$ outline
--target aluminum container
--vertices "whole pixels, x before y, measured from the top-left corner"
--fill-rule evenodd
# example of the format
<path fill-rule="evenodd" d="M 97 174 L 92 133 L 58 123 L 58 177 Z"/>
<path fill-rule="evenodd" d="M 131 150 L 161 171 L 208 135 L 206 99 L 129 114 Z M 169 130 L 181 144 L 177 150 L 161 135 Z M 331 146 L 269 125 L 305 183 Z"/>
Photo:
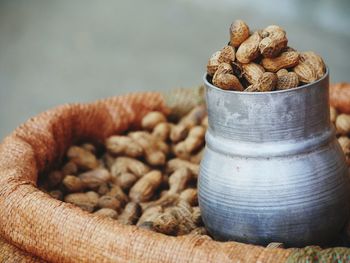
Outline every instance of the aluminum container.
<path fill-rule="evenodd" d="M 335 135 L 335 130 L 330 121 L 329 110 L 329 79 L 328 70 L 323 78 L 313 83 L 288 90 L 268 92 L 238 92 L 219 89 L 208 82 L 207 76 L 204 77 L 209 121 L 209 126 L 206 136 L 206 150 L 200 166 L 199 186 L 199 202 L 205 226 L 214 237 L 220 240 L 228 240 L 265 245 L 271 242 L 281 242 L 289 246 L 299 247 L 311 244 L 325 244 L 335 239 L 349 218 L 350 183 L 345 158 Z"/>

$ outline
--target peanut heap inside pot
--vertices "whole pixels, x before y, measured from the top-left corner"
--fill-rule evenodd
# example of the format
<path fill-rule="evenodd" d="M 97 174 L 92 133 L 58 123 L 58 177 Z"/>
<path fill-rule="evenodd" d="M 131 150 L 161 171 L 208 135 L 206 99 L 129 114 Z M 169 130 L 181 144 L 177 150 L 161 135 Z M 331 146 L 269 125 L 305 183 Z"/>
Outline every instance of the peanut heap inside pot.
<path fill-rule="evenodd" d="M 304 84 L 311 83 L 319 79 L 325 74 L 326 68 L 322 58 L 313 51 L 299 52 L 288 46 L 288 41 L 286 31 L 278 25 L 271 25 L 261 30 L 251 32 L 247 24 L 241 20 L 235 20 L 230 27 L 230 40 L 229 44 L 213 54 L 209 59 L 207 66 L 207 72 L 209 81 L 217 87 L 226 90 L 230 90 L 252 92 L 261 92 L 290 89 Z"/>

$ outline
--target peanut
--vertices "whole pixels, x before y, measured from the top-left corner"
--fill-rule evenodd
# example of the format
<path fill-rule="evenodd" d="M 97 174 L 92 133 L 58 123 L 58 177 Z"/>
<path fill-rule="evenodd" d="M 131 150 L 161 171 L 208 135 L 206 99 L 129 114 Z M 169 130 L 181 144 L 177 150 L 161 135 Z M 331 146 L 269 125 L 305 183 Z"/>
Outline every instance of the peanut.
<path fill-rule="evenodd" d="M 103 208 L 109 208 L 118 211 L 120 210 L 122 205 L 120 201 L 116 198 L 112 196 L 105 195 L 105 196 L 100 197 L 98 201 L 98 207 Z"/>
<path fill-rule="evenodd" d="M 194 206 L 198 205 L 198 201 L 197 190 L 193 188 L 189 188 L 184 190 L 180 193 L 180 194 L 179 198 L 187 202 L 192 206 Z"/>
<path fill-rule="evenodd" d="M 262 74 L 257 83 L 247 88 L 246 91 L 259 91 L 263 92 L 270 91 L 274 90 L 277 84 L 277 75 L 273 73 L 269 72 L 266 72 Z M 247 90 L 248 89 L 250 90 Z"/>
<path fill-rule="evenodd" d="M 141 122 L 142 129 L 143 128 L 147 130 L 153 130 L 155 126 L 161 123 L 166 122 L 166 118 L 163 113 L 162 113 L 158 111 L 152 111 L 154 112 L 150 112 L 144 116 Z"/>
<path fill-rule="evenodd" d="M 310 51 L 306 51 L 308 52 L 301 52 L 300 55 L 300 61 L 307 64 L 313 68 L 314 68 L 315 71 L 317 76 L 317 79 L 319 79 L 325 74 L 326 68 L 322 58 L 314 52 Z"/>
<path fill-rule="evenodd" d="M 199 172 L 199 166 L 198 164 L 194 164 L 188 161 L 179 159 L 178 158 L 174 158 L 174 159 L 169 160 L 166 166 L 166 169 L 168 173 L 171 173 L 178 169 L 183 168 L 183 167 L 187 168 L 193 173 L 195 177 L 197 177 Z"/>
<path fill-rule="evenodd" d="M 135 224 L 141 215 L 141 208 L 139 204 L 138 203 L 130 202 L 125 207 L 122 213 L 118 218 L 118 221 L 123 224 L 127 225 L 131 225 Z"/>
<path fill-rule="evenodd" d="M 146 132 L 133 132 L 128 135 L 132 138 L 143 148 L 146 161 L 151 165 L 152 165 L 156 166 L 165 164 L 166 160 L 166 156 L 167 152 L 161 147 L 161 141 L 157 140 L 150 134 Z"/>
<path fill-rule="evenodd" d="M 243 90 L 243 88 L 237 77 L 233 74 L 232 66 L 229 64 L 225 63 L 221 63 L 213 77 L 213 84 L 218 87 L 227 90 Z"/>
<path fill-rule="evenodd" d="M 130 190 L 129 195 L 132 201 L 136 202 L 140 202 L 149 201 L 152 197 L 155 191 L 157 190 L 160 185 L 162 181 L 162 173 L 156 170 L 153 170 L 145 175 L 135 183 L 133 187 Z"/>
<path fill-rule="evenodd" d="M 338 141 L 347 159 L 348 163 L 350 162 L 350 138 L 345 136 L 342 136 L 338 138 Z"/>
<path fill-rule="evenodd" d="M 143 148 L 133 139 L 127 136 L 110 136 L 106 141 L 106 147 L 108 152 L 115 155 L 125 155 L 129 157 L 138 157 L 142 155 L 143 153 Z"/>
<path fill-rule="evenodd" d="M 83 210 L 90 212 L 92 212 L 95 208 L 97 205 L 99 201 L 99 197 L 98 194 L 92 191 L 84 193 L 79 193 L 67 194 L 69 195 L 65 196 L 64 201 L 68 203 L 71 203 L 79 207 Z"/>
<path fill-rule="evenodd" d="M 336 118 L 336 122 L 335 123 L 337 131 L 341 134 L 344 135 L 350 134 L 350 115 L 346 114 L 341 114 Z"/>
<path fill-rule="evenodd" d="M 207 72 L 209 76 L 213 76 L 215 73 L 220 63 L 219 64 L 219 60 L 218 62 L 221 52 L 222 51 L 216 51 L 210 58 L 207 65 Z"/>
<path fill-rule="evenodd" d="M 317 74 L 314 68 L 308 64 L 301 62 L 298 65 L 293 68 L 293 71 L 297 74 L 300 81 L 300 82 L 307 83 L 311 83 L 317 80 Z"/>
<path fill-rule="evenodd" d="M 86 186 L 85 185 L 80 178 L 75 176 L 67 175 L 62 182 L 65 187 L 66 188 L 68 192 L 79 192 L 85 189 Z"/>
<path fill-rule="evenodd" d="M 278 57 L 272 58 L 263 58 L 261 62 L 263 67 L 268 71 L 272 72 L 276 72 L 284 68 L 290 68 L 296 66 L 299 62 L 299 55 L 297 52 L 291 51 L 287 51 L 289 52 L 284 52 L 279 55 Z"/>
<path fill-rule="evenodd" d="M 249 36 L 250 32 L 249 33 L 249 28 L 245 22 L 241 20 L 237 20 L 233 22 L 230 27 L 230 45 L 234 47 L 237 47 L 246 40 Z"/>
<path fill-rule="evenodd" d="M 102 208 L 94 212 L 94 214 L 101 217 L 106 217 L 114 219 L 117 219 L 118 215 L 118 213 L 114 210 L 110 208 Z"/>
<path fill-rule="evenodd" d="M 261 35 L 257 32 L 255 32 L 239 46 L 236 55 L 237 60 L 242 63 L 248 63 L 252 61 L 258 57 L 259 55 L 259 44 L 261 40 Z"/>
<path fill-rule="evenodd" d="M 77 146 L 73 146 L 69 148 L 67 155 L 68 158 L 77 165 L 80 169 L 85 170 L 91 170 L 97 168 L 99 164 L 94 154 L 93 154 L 89 151 Z"/>
<path fill-rule="evenodd" d="M 163 208 L 160 206 L 153 206 L 143 211 L 143 213 L 139 219 L 136 225 L 139 226 L 146 222 L 150 222 L 154 220 L 156 217 L 162 213 L 163 213 Z"/>
<path fill-rule="evenodd" d="M 92 153 L 93 154 L 97 153 L 96 152 L 96 148 L 93 144 L 87 143 L 85 143 L 81 145 L 82 148 Z"/>
<path fill-rule="evenodd" d="M 61 171 L 62 171 L 63 175 L 76 175 L 78 172 L 78 168 L 76 164 L 74 162 L 70 161 L 66 163 L 63 167 Z"/>
<path fill-rule="evenodd" d="M 201 105 L 196 107 L 195 107 L 186 115 L 181 119 L 177 125 L 172 126 L 170 134 L 170 138 L 172 142 L 177 142 L 184 139 L 187 136 L 189 129 L 195 126 L 200 124 L 203 119 L 206 115 L 206 110 L 205 106 Z"/>
<path fill-rule="evenodd" d="M 261 53 L 264 57 L 271 58 L 275 57 L 281 53 L 281 51 L 287 47 L 288 42 L 285 31 L 281 28 L 273 25 L 274 26 L 269 26 L 262 31 L 262 34 L 263 38 L 259 44 L 259 48 Z"/>
<path fill-rule="evenodd" d="M 131 188 L 138 179 L 139 178 L 135 175 L 131 173 L 123 173 L 118 176 L 116 181 L 119 186 L 124 190 L 127 190 Z"/>
<path fill-rule="evenodd" d="M 175 155 L 181 158 L 181 156 L 188 156 L 193 152 L 203 145 L 204 142 L 205 130 L 202 126 L 194 126 L 190 131 L 186 139 L 176 145 L 175 144 L 174 151 Z"/>
<path fill-rule="evenodd" d="M 218 62 L 221 63 L 226 63 L 230 64 L 235 61 L 235 51 L 234 47 L 230 46 L 226 46 L 221 49 L 219 59 L 218 57 Z"/>
<path fill-rule="evenodd" d="M 129 200 L 128 196 L 124 193 L 120 186 L 116 185 L 112 185 L 109 192 L 106 193 L 106 196 L 110 196 L 115 198 L 119 200 L 122 206 L 126 204 Z"/>
<path fill-rule="evenodd" d="M 247 64 L 242 64 L 243 74 L 243 75 L 247 81 L 251 84 L 256 84 L 265 71 L 263 67 L 256 63 L 252 62 Z"/>
<path fill-rule="evenodd" d="M 298 75 L 294 72 L 287 72 L 286 74 L 280 75 L 277 74 L 278 78 L 277 83 L 277 88 L 278 90 L 282 90 L 289 89 L 297 87 L 299 83 L 299 79 Z M 281 71 L 281 70 L 277 72 L 277 73 Z"/>
<path fill-rule="evenodd" d="M 172 173 L 169 178 L 169 187 L 170 185 L 169 193 L 179 193 L 184 190 L 190 181 L 194 179 L 194 176 L 190 169 L 189 169 L 185 167 L 181 167 Z"/>
<path fill-rule="evenodd" d="M 152 135 L 157 139 L 163 141 L 167 141 L 167 138 L 168 140 L 170 134 L 171 126 L 169 123 L 165 122 L 164 122 L 156 125 L 153 130 Z"/>
<path fill-rule="evenodd" d="M 163 233 L 169 235 L 176 235 L 179 226 L 178 225 L 178 221 L 174 215 L 169 211 L 159 215 L 153 220 L 152 225 L 152 229 L 157 232 Z"/>
<path fill-rule="evenodd" d="M 150 168 L 142 162 L 138 160 L 132 158 L 124 157 L 119 157 L 117 158 L 116 158 L 111 168 L 111 173 L 115 178 L 124 173 L 128 173 L 129 172 L 133 174 L 138 177 L 140 177 L 150 171 Z"/>
<path fill-rule="evenodd" d="M 331 106 L 330 109 L 330 119 L 332 123 L 335 123 L 338 113 L 336 109 L 335 108 Z"/>
<path fill-rule="evenodd" d="M 98 169 L 93 170 L 80 174 L 79 177 L 84 185 L 89 188 L 95 188 L 100 186 L 101 184 L 109 182 L 111 179 L 111 175 L 108 170 L 102 168 L 98 168 Z"/>

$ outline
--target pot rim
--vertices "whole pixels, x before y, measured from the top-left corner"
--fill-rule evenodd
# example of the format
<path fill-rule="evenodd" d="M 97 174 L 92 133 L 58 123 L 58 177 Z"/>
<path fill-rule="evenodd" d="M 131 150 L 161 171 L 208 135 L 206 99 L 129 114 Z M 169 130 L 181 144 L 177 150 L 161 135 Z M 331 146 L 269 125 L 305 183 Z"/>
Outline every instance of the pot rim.
<path fill-rule="evenodd" d="M 203 79 L 206 86 L 221 92 L 231 94 L 235 93 L 238 94 L 244 94 L 259 95 L 263 96 L 265 94 L 276 94 L 292 92 L 305 89 L 310 88 L 310 86 L 317 86 L 317 84 L 321 82 L 329 76 L 329 69 L 326 65 L 326 70 L 324 75 L 319 79 L 311 83 L 305 84 L 304 85 L 289 89 L 284 90 L 280 90 L 261 92 L 255 92 L 257 91 L 251 92 L 244 91 L 226 90 L 217 87 L 211 83 L 207 80 L 208 74 L 206 73 L 204 74 Z"/>

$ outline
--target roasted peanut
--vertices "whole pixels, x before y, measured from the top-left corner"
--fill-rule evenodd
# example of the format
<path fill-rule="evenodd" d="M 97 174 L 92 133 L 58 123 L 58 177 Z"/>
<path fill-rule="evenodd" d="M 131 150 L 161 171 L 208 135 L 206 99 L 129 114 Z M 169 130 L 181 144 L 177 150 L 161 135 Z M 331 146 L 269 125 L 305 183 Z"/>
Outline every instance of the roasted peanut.
<path fill-rule="evenodd" d="M 187 156 L 196 150 L 201 146 L 202 146 L 204 142 L 205 130 L 202 126 L 196 126 L 192 128 L 191 128 L 190 132 L 185 140 L 175 145 L 174 150 L 175 155 L 181 158 L 181 156 Z"/>
<path fill-rule="evenodd" d="M 243 74 L 244 78 L 251 84 L 256 84 L 265 71 L 263 67 L 256 63 L 252 62 L 247 64 L 242 64 Z"/>
<path fill-rule="evenodd" d="M 335 108 L 331 106 L 330 109 L 330 119 L 332 123 L 335 123 L 338 113 L 336 109 Z"/>
<path fill-rule="evenodd" d="M 298 75 L 294 72 L 288 72 L 285 74 L 279 75 L 277 74 L 278 77 L 277 82 L 277 88 L 278 90 L 282 90 L 289 89 L 297 87 L 299 83 L 299 79 Z M 281 70 L 277 72 L 277 73 L 281 71 Z"/>
<path fill-rule="evenodd" d="M 103 208 L 109 208 L 118 211 L 120 210 L 122 205 L 120 201 L 116 198 L 112 196 L 105 195 L 105 196 L 100 197 L 98 201 L 98 207 Z"/>
<path fill-rule="evenodd" d="M 166 122 L 166 118 L 164 114 L 158 111 L 152 111 L 154 112 L 150 112 L 144 116 L 141 122 L 142 129 L 143 128 L 150 131 L 154 129 L 154 127 L 160 123 Z"/>
<path fill-rule="evenodd" d="M 262 34 L 263 38 L 259 44 L 259 48 L 261 53 L 264 57 L 271 58 L 275 57 L 281 53 L 281 51 L 287 47 L 288 41 L 286 34 L 284 30 L 278 26 L 272 25 L 273 26 L 269 26 L 262 31 Z"/>
<path fill-rule="evenodd" d="M 71 203 L 77 206 L 86 211 L 91 212 L 94 210 L 97 205 L 99 201 L 99 197 L 98 194 L 92 191 L 84 193 L 78 193 L 68 194 L 64 199 L 65 202 Z"/>
<path fill-rule="evenodd" d="M 147 162 L 151 165 L 152 165 L 156 166 L 165 164 L 166 160 L 166 156 L 168 149 L 168 147 L 166 147 L 166 151 L 162 146 L 164 146 L 164 142 L 160 141 L 156 139 L 150 134 L 146 132 L 133 132 L 128 135 L 132 138 L 143 148 L 145 158 Z"/>
<path fill-rule="evenodd" d="M 216 51 L 210 58 L 207 65 L 207 72 L 209 76 L 213 76 L 215 73 L 220 63 L 219 64 L 219 60 L 218 62 L 221 52 L 222 51 Z"/>
<path fill-rule="evenodd" d="M 114 219 L 117 219 L 118 215 L 118 214 L 114 209 L 108 208 L 102 208 L 94 212 L 94 214 L 101 217 L 106 217 Z"/>
<path fill-rule="evenodd" d="M 153 220 L 152 225 L 152 229 L 157 232 L 163 233 L 169 235 L 176 235 L 178 230 L 179 224 L 177 218 L 169 211 L 159 215 Z"/>
<path fill-rule="evenodd" d="M 101 184 L 109 182 L 111 179 L 111 175 L 108 170 L 102 168 L 98 168 L 98 169 L 93 170 L 80 174 L 79 177 L 84 185 L 89 188 L 95 188 L 100 186 Z"/>
<path fill-rule="evenodd" d="M 221 49 L 219 59 L 218 57 L 218 62 L 221 63 L 226 63 L 230 64 L 235 61 L 235 51 L 234 47 L 230 46 L 226 46 Z"/>
<path fill-rule="evenodd" d="M 110 136 L 106 141 L 106 147 L 108 152 L 115 155 L 125 155 L 129 157 L 138 157 L 142 155 L 143 153 L 143 148 L 133 139 L 127 136 Z"/>
<path fill-rule="evenodd" d="M 127 225 L 131 225 L 135 224 L 141 215 L 141 208 L 139 204 L 134 202 L 129 202 L 125 207 L 122 213 L 118 218 L 118 221 L 123 224 Z"/>
<path fill-rule="evenodd" d="M 345 136 L 342 136 L 338 138 L 338 141 L 349 163 L 350 161 L 350 138 Z"/>
<path fill-rule="evenodd" d="M 256 84 L 252 85 L 252 87 L 248 87 L 253 91 L 257 90 L 263 92 L 270 91 L 274 90 L 277 84 L 277 75 L 273 73 L 269 72 L 264 72 L 266 73 L 263 73 Z M 245 90 L 248 91 L 250 90 Z"/>
<path fill-rule="evenodd" d="M 198 205 L 198 201 L 197 190 L 193 188 L 189 188 L 184 190 L 180 193 L 180 194 L 179 198 L 187 202 L 192 206 L 194 206 Z"/>
<path fill-rule="evenodd" d="M 213 84 L 218 87 L 222 89 L 229 90 L 243 90 L 243 87 L 238 79 L 233 73 L 231 65 L 230 65 L 226 63 L 221 63 L 213 77 Z"/>
<path fill-rule="evenodd" d="M 89 170 L 97 168 L 99 164 L 94 154 L 93 154 L 89 151 L 77 146 L 73 146 L 69 148 L 67 155 L 68 158 L 77 165 L 80 169 L 85 170 Z"/>
<path fill-rule="evenodd" d="M 130 190 L 129 195 L 132 201 L 137 202 L 142 202 L 149 201 L 162 182 L 162 173 L 156 170 L 153 170 L 145 175 L 140 179 L 136 182 Z"/>
<path fill-rule="evenodd" d="M 119 157 L 117 158 L 116 158 L 111 168 L 111 172 L 112 176 L 116 177 L 124 173 L 128 173 L 129 172 L 139 177 L 143 176 L 145 174 L 150 171 L 150 168 L 142 162 L 136 159 L 125 157 Z"/>
<path fill-rule="evenodd" d="M 137 226 L 139 226 L 146 222 L 150 222 L 154 220 L 156 217 L 162 213 L 163 213 L 163 208 L 160 206 L 153 206 L 149 208 L 148 208 L 145 210 L 143 212 L 137 223 Z"/>
<path fill-rule="evenodd" d="M 272 72 L 276 72 L 284 68 L 291 68 L 299 64 L 299 55 L 297 52 L 291 51 L 287 51 L 289 52 L 284 52 L 279 55 L 278 57 L 272 58 L 263 58 L 261 62 L 263 67 L 268 71 Z"/>
<path fill-rule="evenodd" d="M 126 195 L 119 185 L 112 185 L 109 192 L 106 193 L 106 196 L 111 196 L 119 200 L 122 206 L 126 204 L 129 200 L 128 196 Z"/>
<path fill-rule="evenodd" d="M 308 52 L 301 52 L 300 55 L 300 61 L 303 63 L 307 64 L 313 68 L 314 68 L 315 71 L 317 76 L 317 79 L 319 79 L 325 74 L 326 68 L 322 58 L 314 52 L 310 51 L 306 51 Z"/>
<path fill-rule="evenodd" d="M 257 32 L 255 32 L 239 46 L 236 53 L 236 57 L 239 62 L 244 63 L 248 63 L 252 61 L 258 57 L 259 55 L 259 44 L 261 40 L 261 35 Z"/>
<path fill-rule="evenodd" d="M 181 168 L 187 168 L 193 173 L 196 178 L 199 172 L 199 166 L 198 164 L 194 164 L 188 161 L 179 159 L 178 158 L 174 158 L 174 159 L 169 160 L 166 166 L 166 169 L 168 173 L 171 173 Z"/>
<path fill-rule="evenodd" d="M 346 114 L 341 114 L 337 116 L 335 124 L 337 131 L 338 132 L 343 135 L 345 135 L 350 134 L 350 115 Z"/>
<path fill-rule="evenodd" d="M 139 177 L 131 173 L 122 173 L 117 177 L 116 182 L 123 190 L 127 190 L 131 188 L 138 179 Z"/>
<path fill-rule="evenodd" d="M 66 188 L 68 192 L 79 192 L 85 189 L 86 187 L 85 185 L 80 178 L 75 176 L 67 175 L 62 182 L 65 187 Z"/>
<path fill-rule="evenodd" d="M 311 83 L 317 80 L 317 74 L 314 68 L 308 64 L 304 63 L 305 62 L 300 62 L 298 65 L 293 68 L 293 71 L 297 74 L 300 81 L 304 83 Z"/>
<path fill-rule="evenodd" d="M 168 140 L 170 134 L 171 126 L 169 123 L 165 122 L 161 123 L 160 123 L 154 127 L 152 134 L 156 139 L 163 141 L 167 141 L 167 138 Z"/>
<path fill-rule="evenodd" d="M 242 43 L 248 38 L 250 33 L 249 28 L 245 22 L 241 20 L 236 20 L 231 24 L 230 29 L 230 45 L 234 47 L 237 47 Z"/>
<path fill-rule="evenodd" d="M 78 168 L 76 164 L 74 162 L 70 161 L 66 163 L 63 167 L 61 171 L 62 171 L 63 175 L 76 175 L 78 172 Z"/>

